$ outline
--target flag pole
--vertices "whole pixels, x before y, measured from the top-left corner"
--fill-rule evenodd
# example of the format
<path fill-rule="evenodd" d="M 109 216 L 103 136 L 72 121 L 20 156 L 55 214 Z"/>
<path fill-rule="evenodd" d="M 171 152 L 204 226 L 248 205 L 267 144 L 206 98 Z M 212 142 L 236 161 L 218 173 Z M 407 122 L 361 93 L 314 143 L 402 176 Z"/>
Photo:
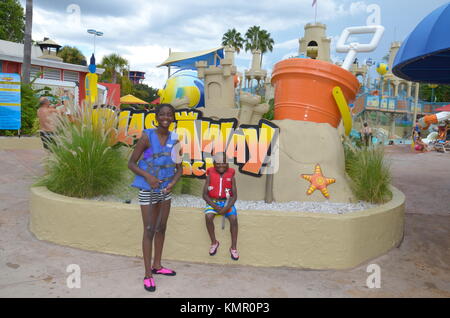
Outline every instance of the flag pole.
<path fill-rule="evenodd" d="M 318 8 L 318 4 L 316 0 L 315 9 L 315 24 L 317 24 L 317 13 L 318 9 L 316 8 Z"/>
<path fill-rule="evenodd" d="M 312 6 L 315 6 L 315 24 L 317 24 L 317 20 L 318 4 L 318 0 L 313 0 L 313 2 Z"/>

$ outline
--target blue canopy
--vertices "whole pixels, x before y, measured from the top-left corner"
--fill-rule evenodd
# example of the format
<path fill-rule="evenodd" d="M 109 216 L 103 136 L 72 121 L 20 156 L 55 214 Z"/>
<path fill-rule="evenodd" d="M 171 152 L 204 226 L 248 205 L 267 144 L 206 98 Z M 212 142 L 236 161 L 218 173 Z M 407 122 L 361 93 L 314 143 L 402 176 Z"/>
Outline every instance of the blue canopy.
<path fill-rule="evenodd" d="M 439 84 L 450 84 L 450 3 L 447 3 L 434 11 L 422 20 L 404 42 L 399 51 L 394 61 L 393 72 L 396 76 L 410 81 Z"/>
<path fill-rule="evenodd" d="M 196 69 L 195 63 L 199 61 L 207 61 L 207 65 L 214 65 L 214 61 L 216 66 L 220 65 L 220 59 L 224 59 L 224 52 L 223 47 L 208 50 L 192 52 L 172 52 L 167 60 L 162 63 L 157 67 L 164 66 L 168 66 L 177 67 L 181 69 Z"/>

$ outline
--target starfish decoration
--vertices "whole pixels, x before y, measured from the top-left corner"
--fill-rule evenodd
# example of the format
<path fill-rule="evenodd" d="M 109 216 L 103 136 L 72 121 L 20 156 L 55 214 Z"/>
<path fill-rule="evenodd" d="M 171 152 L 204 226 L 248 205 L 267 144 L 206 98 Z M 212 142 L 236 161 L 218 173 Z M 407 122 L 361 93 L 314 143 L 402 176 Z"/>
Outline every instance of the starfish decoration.
<path fill-rule="evenodd" d="M 319 164 L 318 163 L 315 167 L 315 171 L 313 175 L 308 175 L 302 174 L 301 177 L 311 182 L 311 186 L 309 188 L 307 192 L 307 195 L 311 195 L 316 189 L 320 190 L 324 196 L 328 199 L 329 199 L 329 194 L 327 188 L 327 186 L 336 182 L 336 179 L 331 178 L 327 178 L 323 176 L 321 168 Z"/>

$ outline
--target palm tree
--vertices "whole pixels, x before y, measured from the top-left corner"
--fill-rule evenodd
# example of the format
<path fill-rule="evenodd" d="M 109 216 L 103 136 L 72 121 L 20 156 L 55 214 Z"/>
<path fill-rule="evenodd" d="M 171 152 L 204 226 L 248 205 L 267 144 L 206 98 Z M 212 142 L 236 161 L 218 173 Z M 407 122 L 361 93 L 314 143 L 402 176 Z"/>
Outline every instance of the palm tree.
<path fill-rule="evenodd" d="M 273 50 L 274 41 L 271 36 L 266 30 L 262 30 L 259 26 L 254 26 L 249 28 L 245 35 L 246 39 L 245 40 L 245 51 L 261 50 L 261 65 L 262 63 L 262 58 L 263 54 L 269 51 L 272 52 Z"/>
<path fill-rule="evenodd" d="M 269 33 L 265 30 L 261 30 L 261 32 L 259 36 L 260 43 L 261 57 L 261 67 L 262 65 L 262 58 L 264 54 L 270 51 L 271 53 L 273 50 L 274 41 L 271 37 L 270 33 Z"/>
<path fill-rule="evenodd" d="M 222 45 L 224 46 L 228 46 L 234 48 L 236 51 L 238 55 L 240 51 L 243 48 L 244 40 L 241 35 L 239 31 L 238 33 L 233 27 L 233 29 L 229 29 L 223 36 L 222 41 Z"/>
<path fill-rule="evenodd" d="M 260 31 L 261 31 L 259 26 L 253 26 L 248 29 L 245 35 L 245 50 L 246 52 L 250 50 L 251 51 L 258 49 L 259 49 L 259 39 Z"/>
<path fill-rule="evenodd" d="M 22 69 L 22 82 L 25 84 L 29 84 L 30 82 L 31 55 L 31 51 L 32 41 L 31 37 L 32 33 L 32 27 L 33 5 L 33 0 L 26 0 L 26 13 L 25 22 L 24 45 L 24 55 Z"/>
<path fill-rule="evenodd" d="M 127 60 L 119 55 L 115 53 L 105 56 L 104 56 L 100 65 L 100 67 L 105 68 L 104 78 L 109 79 L 113 83 L 117 83 L 118 75 L 121 76 L 124 72 L 128 70 L 129 64 Z"/>
<path fill-rule="evenodd" d="M 87 65 L 86 58 L 78 48 L 69 46 L 64 46 L 58 53 L 59 57 L 63 58 L 63 62 L 73 64 L 83 65 Z"/>

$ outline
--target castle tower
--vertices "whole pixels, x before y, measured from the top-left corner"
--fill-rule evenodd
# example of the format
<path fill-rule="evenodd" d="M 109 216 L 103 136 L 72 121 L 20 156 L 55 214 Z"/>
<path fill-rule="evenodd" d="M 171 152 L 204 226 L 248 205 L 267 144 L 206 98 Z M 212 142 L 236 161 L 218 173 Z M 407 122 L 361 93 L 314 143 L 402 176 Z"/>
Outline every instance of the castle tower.
<path fill-rule="evenodd" d="M 397 54 L 402 44 L 401 42 L 395 41 L 397 42 L 392 42 L 389 53 L 388 65 L 389 69 L 387 73 L 384 77 L 382 90 L 384 94 L 385 94 L 397 97 L 400 93 L 408 98 L 418 94 L 419 84 L 413 85 L 413 83 L 397 77 L 392 73 L 393 64 L 395 60 Z M 414 89 L 414 95 L 412 92 Z"/>
<path fill-rule="evenodd" d="M 305 32 L 304 37 L 299 40 L 300 47 L 299 48 L 299 55 L 303 55 L 302 54 L 311 58 L 329 62 L 331 63 L 330 47 L 331 45 L 331 38 L 328 38 L 326 34 L 326 25 L 319 23 L 310 23 L 305 26 Z"/>
<path fill-rule="evenodd" d="M 389 72 L 392 73 L 393 65 L 395 58 L 400 48 L 402 43 L 400 42 L 393 42 L 391 45 L 391 47 L 389 53 L 389 60 L 388 62 Z"/>
<path fill-rule="evenodd" d="M 264 83 L 265 79 L 267 75 L 267 71 L 262 69 L 261 68 L 261 62 L 262 56 L 261 51 L 257 50 L 252 50 L 252 62 L 251 67 L 250 69 L 245 71 L 245 87 L 250 88 L 252 84 L 252 81 L 255 80 L 258 82 L 258 86 L 262 86 Z"/>
<path fill-rule="evenodd" d="M 196 62 L 196 65 L 198 73 L 198 78 L 204 80 L 205 108 L 203 112 L 205 116 L 217 118 L 237 118 L 238 110 L 235 106 L 234 77 L 238 71 L 234 63 L 234 49 L 230 48 L 226 48 L 225 53 L 225 57 L 220 61 L 220 66 L 208 65 L 206 61 L 200 61 Z"/>
<path fill-rule="evenodd" d="M 368 71 L 369 69 L 367 65 L 363 64 L 361 64 L 357 61 L 355 61 L 352 65 L 350 72 L 358 78 L 358 76 L 361 76 L 363 80 L 362 79 L 362 84 L 369 87 L 370 79 L 368 76 Z"/>

